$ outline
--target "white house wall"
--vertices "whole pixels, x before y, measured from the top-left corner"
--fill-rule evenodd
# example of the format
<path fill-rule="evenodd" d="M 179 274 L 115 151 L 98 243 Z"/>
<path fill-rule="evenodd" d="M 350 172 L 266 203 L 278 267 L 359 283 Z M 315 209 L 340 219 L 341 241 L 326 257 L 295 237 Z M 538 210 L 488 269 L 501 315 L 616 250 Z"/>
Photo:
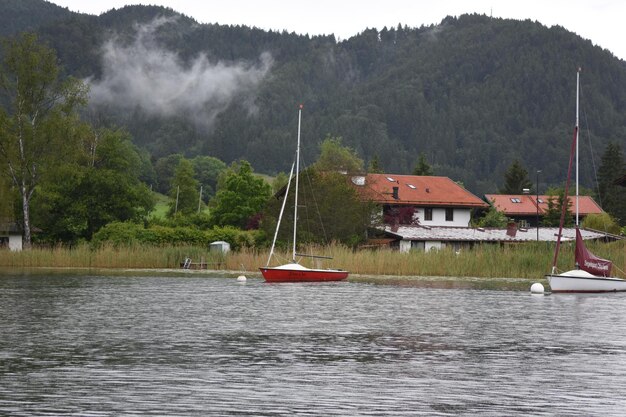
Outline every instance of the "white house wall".
<path fill-rule="evenodd" d="M 444 247 L 445 245 L 440 241 L 426 241 L 425 244 L 425 251 L 427 252 L 431 250 L 438 250 Z"/>
<path fill-rule="evenodd" d="M 438 241 L 424 241 L 424 251 L 437 250 L 441 249 L 446 246 L 444 242 Z M 403 240 L 405 239 L 399 241 L 399 251 L 403 253 L 409 252 L 412 248 L 411 240 Z"/>
<path fill-rule="evenodd" d="M 421 207 L 416 209 L 416 213 L 420 224 L 426 226 L 438 226 L 461 227 L 468 227 L 471 219 L 471 213 L 470 209 L 464 208 L 453 208 L 453 221 L 446 221 L 445 216 L 445 208 L 433 208 L 433 213 L 432 220 L 425 220 L 425 208 Z"/>
<path fill-rule="evenodd" d="M 410 251 L 411 249 L 411 241 L 409 240 L 400 240 L 399 245 L 399 250 L 401 253 L 405 253 Z"/>
<path fill-rule="evenodd" d="M 12 251 L 21 251 L 22 249 L 22 236 L 20 235 L 10 234 L 9 237 L 9 249 Z"/>

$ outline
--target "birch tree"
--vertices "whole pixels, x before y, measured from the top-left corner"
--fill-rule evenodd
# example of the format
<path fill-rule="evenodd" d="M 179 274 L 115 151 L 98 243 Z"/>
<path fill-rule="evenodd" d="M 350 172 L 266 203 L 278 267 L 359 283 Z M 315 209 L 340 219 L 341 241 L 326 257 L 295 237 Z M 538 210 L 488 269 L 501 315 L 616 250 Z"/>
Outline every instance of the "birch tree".
<path fill-rule="evenodd" d="M 71 78 L 60 80 L 60 72 L 55 51 L 39 43 L 35 34 L 26 33 L 4 42 L 3 54 L 4 58 L 0 72 L 0 85 L 7 108 L 0 108 L 0 161 L 3 171 L 7 173 L 20 198 L 24 236 L 23 243 L 25 249 L 31 248 L 30 202 L 44 168 L 48 164 L 53 164 L 60 159 L 66 146 L 71 146 L 70 141 L 75 120 L 75 108 L 85 103 L 87 90 L 83 83 Z"/>

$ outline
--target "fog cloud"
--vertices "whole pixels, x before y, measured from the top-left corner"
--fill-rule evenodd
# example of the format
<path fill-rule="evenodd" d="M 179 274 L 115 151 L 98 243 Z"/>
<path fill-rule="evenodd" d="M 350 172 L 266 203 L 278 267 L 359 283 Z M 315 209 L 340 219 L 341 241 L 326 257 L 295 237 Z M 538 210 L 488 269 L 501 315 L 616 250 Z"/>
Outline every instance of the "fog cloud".
<path fill-rule="evenodd" d="M 91 79 L 86 81 L 90 84 L 90 94 L 91 104 L 110 104 L 123 109 L 141 107 L 147 114 L 159 116 L 184 116 L 203 126 L 210 126 L 216 116 L 226 108 L 236 96 L 245 98 L 246 102 L 250 103 L 257 87 L 269 70 L 272 62 L 271 56 L 267 53 L 262 54 L 257 63 L 235 63 L 211 62 L 205 54 L 200 54 L 188 62 L 183 62 L 177 53 L 165 49 L 156 43 L 154 34 L 156 29 L 172 19 L 160 18 L 147 25 L 137 26 L 136 36 L 130 43 L 124 44 L 116 37 L 107 41 L 102 47 L 102 76 L 100 80 Z"/>

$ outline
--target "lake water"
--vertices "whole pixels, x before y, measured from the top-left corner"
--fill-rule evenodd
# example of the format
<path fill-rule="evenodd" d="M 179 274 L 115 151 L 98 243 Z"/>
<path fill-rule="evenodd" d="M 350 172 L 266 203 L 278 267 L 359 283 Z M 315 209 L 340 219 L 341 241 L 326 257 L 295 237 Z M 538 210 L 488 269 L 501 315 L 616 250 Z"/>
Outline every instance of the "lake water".
<path fill-rule="evenodd" d="M 536 296 L 524 291 L 419 288 L 345 282 L 322 284 L 265 284 L 259 279 L 250 279 L 243 285 L 229 278 L 174 277 L 38 276 L 0 276 L 0 415 L 23 416 L 51 415 L 104 416 L 307 416 L 522 415 L 605 416 L 626 414 L 626 294 Z"/>

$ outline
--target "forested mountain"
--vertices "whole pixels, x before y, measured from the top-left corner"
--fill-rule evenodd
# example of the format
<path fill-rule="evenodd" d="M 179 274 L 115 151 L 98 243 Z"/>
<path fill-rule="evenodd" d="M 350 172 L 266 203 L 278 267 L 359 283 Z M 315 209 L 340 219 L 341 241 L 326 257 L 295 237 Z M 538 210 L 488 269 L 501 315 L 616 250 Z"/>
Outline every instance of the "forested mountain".
<path fill-rule="evenodd" d="M 124 125 L 131 133 L 136 143 L 149 151 L 154 159 L 178 152 L 188 156 L 209 155 L 227 162 L 244 158 L 259 172 L 272 173 L 288 170 L 293 158 L 298 103 L 304 103 L 302 132 L 305 161 L 316 159 L 319 143 L 328 135 L 339 136 L 367 162 L 376 156 L 386 172 L 410 173 L 423 152 L 438 175 L 448 175 L 476 193 L 495 192 L 502 183 L 504 170 L 517 158 L 531 173 L 540 168 L 542 184 L 560 184 L 565 174 L 574 118 L 576 68 L 582 67 L 581 151 L 588 153 L 587 126 L 591 134 L 596 164 L 609 141 L 626 148 L 626 62 L 561 27 L 546 27 L 536 22 L 491 18 L 479 15 L 448 17 L 439 24 L 417 28 L 369 29 L 340 43 L 332 36 L 305 36 L 246 27 L 198 23 L 165 7 L 129 6 L 96 16 L 76 14 L 41 0 L 0 0 L 0 25 L 4 36 L 26 29 L 35 30 L 40 38 L 55 48 L 67 74 L 90 81 L 93 103 L 84 115 L 96 123 Z M 592 185 L 591 164 L 582 166 L 581 182 Z"/>
<path fill-rule="evenodd" d="M 59 21 L 66 19 L 74 14 L 67 9 L 41 0 L 0 0 L 0 10 L 2 14 L 0 28 L 0 36 L 4 36 L 11 35 L 17 32 L 28 30 L 35 30 L 44 24 L 48 24 L 52 22 Z"/>

